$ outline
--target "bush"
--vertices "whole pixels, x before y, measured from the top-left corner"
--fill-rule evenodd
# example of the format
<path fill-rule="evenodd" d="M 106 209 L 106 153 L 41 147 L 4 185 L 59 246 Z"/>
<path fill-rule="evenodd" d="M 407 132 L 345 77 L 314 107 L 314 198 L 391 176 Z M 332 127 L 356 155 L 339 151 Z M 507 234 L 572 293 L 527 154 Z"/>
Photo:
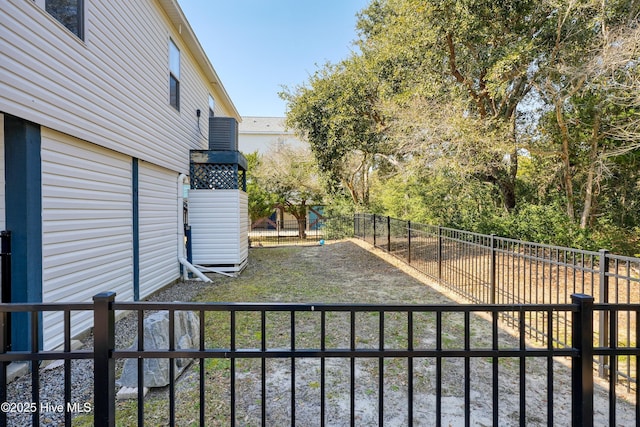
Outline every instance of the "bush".
<path fill-rule="evenodd" d="M 501 211 L 470 212 L 462 217 L 460 222 L 451 226 L 485 234 L 495 234 L 499 236 L 539 243 L 586 249 L 594 249 L 597 245 L 590 236 L 588 232 L 580 229 L 578 225 L 569 220 L 561 207 L 553 205 L 534 205 L 528 204 L 520 207 L 511 214 Z"/>

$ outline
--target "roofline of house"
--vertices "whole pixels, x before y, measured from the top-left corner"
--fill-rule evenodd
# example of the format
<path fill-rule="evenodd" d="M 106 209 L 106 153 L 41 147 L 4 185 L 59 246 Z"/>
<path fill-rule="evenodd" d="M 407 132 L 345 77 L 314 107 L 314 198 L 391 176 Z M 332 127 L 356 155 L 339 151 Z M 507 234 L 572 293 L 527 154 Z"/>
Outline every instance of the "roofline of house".
<path fill-rule="evenodd" d="M 286 130 L 280 131 L 276 131 L 254 130 L 247 130 L 239 129 L 239 133 L 244 134 L 264 134 L 285 135 L 293 135 L 296 133 L 293 131 Z"/>
<path fill-rule="evenodd" d="M 210 83 L 216 87 L 223 96 L 223 102 L 229 106 L 235 119 L 241 123 L 242 118 L 221 81 L 210 60 L 206 54 L 181 8 L 176 0 L 158 0 L 159 5 L 164 9 L 173 25 L 178 29 L 183 40 L 205 73 Z"/>
<path fill-rule="evenodd" d="M 286 128 L 286 125 L 283 130 L 277 130 L 255 129 L 251 130 L 240 128 L 239 131 L 242 134 L 251 134 L 258 135 L 256 134 L 265 135 L 295 135 L 295 131 L 291 129 Z M 276 119 L 284 121 L 287 119 L 283 116 L 243 116 L 243 121 L 250 123 L 251 119 Z"/>

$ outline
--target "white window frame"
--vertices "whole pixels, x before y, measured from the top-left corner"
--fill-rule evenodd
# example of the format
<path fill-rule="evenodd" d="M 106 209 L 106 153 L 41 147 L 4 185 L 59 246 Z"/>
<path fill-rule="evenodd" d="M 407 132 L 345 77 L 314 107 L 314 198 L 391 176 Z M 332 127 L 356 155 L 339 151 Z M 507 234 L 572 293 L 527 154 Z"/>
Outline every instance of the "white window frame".
<path fill-rule="evenodd" d="M 79 0 L 79 9 L 78 14 L 80 15 L 79 19 L 78 32 L 77 34 L 67 27 L 54 16 L 49 13 L 46 8 L 46 0 L 34 0 L 34 3 L 41 9 L 46 12 L 57 22 L 75 35 L 82 40 L 84 40 L 85 24 L 86 21 L 85 16 L 86 16 L 85 9 L 86 0 Z"/>
<path fill-rule="evenodd" d="M 174 40 L 170 37 L 168 46 L 169 52 L 169 104 L 178 111 L 180 111 L 180 73 L 181 59 L 180 50 Z M 176 89 L 174 95 L 172 87 L 174 80 Z"/>
<path fill-rule="evenodd" d="M 214 117 L 215 113 L 215 101 L 214 97 L 210 94 L 209 95 L 209 101 L 208 99 L 209 105 L 209 117 Z"/>

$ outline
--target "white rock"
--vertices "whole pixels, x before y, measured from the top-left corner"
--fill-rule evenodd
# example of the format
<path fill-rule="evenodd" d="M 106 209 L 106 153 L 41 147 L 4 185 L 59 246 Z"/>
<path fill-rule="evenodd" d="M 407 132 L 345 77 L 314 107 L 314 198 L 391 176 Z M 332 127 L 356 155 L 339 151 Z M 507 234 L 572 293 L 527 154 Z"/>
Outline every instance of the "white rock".
<path fill-rule="evenodd" d="M 144 322 L 144 350 L 169 350 L 169 311 L 161 311 L 148 316 Z M 175 349 L 198 349 L 200 324 L 198 315 L 191 311 L 176 311 L 174 324 L 175 328 Z M 169 359 L 143 359 L 144 387 L 164 387 L 170 383 L 169 368 Z M 137 388 L 137 359 L 126 359 L 124 365 L 119 384 L 124 387 Z M 190 363 L 191 359 L 174 359 L 175 367 L 174 372 L 176 379 Z M 137 349 L 137 337 L 129 348 L 133 350 Z"/>
<path fill-rule="evenodd" d="M 133 388 L 134 387 L 122 387 L 118 392 L 116 395 L 116 399 L 119 400 L 126 400 L 137 399 L 138 397 L 138 391 L 137 387 Z M 149 389 L 145 386 L 143 389 L 143 397 L 147 394 Z"/>

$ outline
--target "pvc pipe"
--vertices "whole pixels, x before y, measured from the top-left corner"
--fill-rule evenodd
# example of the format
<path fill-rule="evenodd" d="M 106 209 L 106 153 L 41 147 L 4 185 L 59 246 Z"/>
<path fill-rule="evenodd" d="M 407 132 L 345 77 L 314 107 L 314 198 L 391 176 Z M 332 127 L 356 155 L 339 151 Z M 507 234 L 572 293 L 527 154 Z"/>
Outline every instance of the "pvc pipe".
<path fill-rule="evenodd" d="M 228 273 L 223 271 L 220 269 L 212 268 L 199 265 L 193 265 L 201 271 L 203 271 L 215 273 L 223 275 L 229 277 L 233 278 L 237 277 L 237 274 Z"/>
<path fill-rule="evenodd" d="M 187 269 L 195 274 L 198 278 L 207 283 L 212 283 L 212 280 L 210 279 L 184 258 L 182 257 L 183 258 L 179 258 L 179 262 L 185 267 L 185 271 L 184 275 L 186 276 L 187 275 L 186 271 Z"/>
<path fill-rule="evenodd" d="M 186 178 L 185 174 L 180 173 L 177 182 L 177 210 L 178 220 L 177 233 L 178 255 L 178 261 L 184 266 L 183 273 L 183 279 L 188 281 L 188 274 L 187 270 L 193 273 L 201 280 L 207 283 L 211 283 L 213 281 L 210 279 L 184 258 L 184 222 L 183 211 L 184 207 L 183 188 L 184 181 Z"/>

